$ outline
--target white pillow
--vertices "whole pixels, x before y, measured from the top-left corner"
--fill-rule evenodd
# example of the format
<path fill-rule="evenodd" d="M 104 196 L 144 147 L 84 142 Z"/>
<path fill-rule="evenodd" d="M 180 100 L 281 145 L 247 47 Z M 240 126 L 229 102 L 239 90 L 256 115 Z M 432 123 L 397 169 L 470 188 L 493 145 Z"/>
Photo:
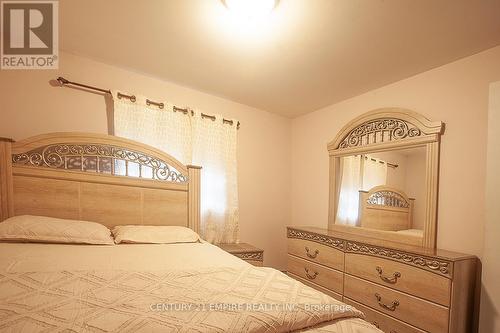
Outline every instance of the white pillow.
<path fill-rule="evenodd" d="M 188 243 L 199 242 L 200 238 L 198 234 L 189 228 L 180 226 L 153 226 L 131 225 L 125 225 L 121 226 L 116 226 L 112 231 L 116 244 L 123 243 L 145 243 L 160 244 L 183 243 Z"/>
<path fill-rule="evenodd" d="M 0 223 L 0 240 L 5 241 L 17 241 L 32 242 L 55 243 L 97 244 L 102 244 L 113 245 L 114 243 L 110 230 L 102 224 L 93 222 L 61 219 L 41 216 L 23 215 L 9 218 Z"/>

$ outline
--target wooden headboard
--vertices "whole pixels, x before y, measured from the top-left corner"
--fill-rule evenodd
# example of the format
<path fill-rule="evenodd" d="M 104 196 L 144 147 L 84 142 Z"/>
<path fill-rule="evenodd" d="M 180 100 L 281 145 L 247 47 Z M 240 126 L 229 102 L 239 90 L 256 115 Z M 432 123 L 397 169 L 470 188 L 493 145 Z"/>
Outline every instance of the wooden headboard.
<path fill-rule="evenodd" d="M 367 228 L 390 231 L 397 231 L 411 229 L 413 222 L 413 213 L 414 199 L 407 196 L 403 191 L 387 186 L 377 186 L 367 191 L 359 191 L 360 195 L 359 206 L 359 216 L 360 226 Z"/>
<path fill-rule="evenodd" d="M 109 227 L 130 224 L 155 225 L 173 225 L 186 226 L 198 232 L 200 216 L 200 167 L 183 164 L 171 156 L 155 148 L 133 141 L 109 135 L 82 133 L 50 133 L 29 138 L 18 142 L 8 139 L 0 139 L 0 222 L 12 216 L 29 214 L 99 222 Z"/>

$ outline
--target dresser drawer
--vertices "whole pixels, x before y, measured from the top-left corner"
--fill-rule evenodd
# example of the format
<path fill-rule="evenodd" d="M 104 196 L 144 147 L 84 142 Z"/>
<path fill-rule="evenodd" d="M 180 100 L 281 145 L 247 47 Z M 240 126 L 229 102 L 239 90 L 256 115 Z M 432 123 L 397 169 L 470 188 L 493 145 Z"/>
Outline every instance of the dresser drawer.
<path fill-rule="evenodd" d="M 415 326 L 421 329 L 434 333 L 448 332 L 448 317 L 449 313 L 447 308 L 440 305 L 399 292 L 380 285 L 357 278 L 347 274 L 346 273 L 344 283 L 344 296 L 360 303 Z"/>
<path fill-rule="evenodd" d="M 345 258 L 345 272 L 352 275 L 398 290 L 447 306 L 450 305 L 451 281 L 447 278 L 422 269 L 394 261 L 386 259 L 365 255 L 346 253 Z"/>
<path fill-rule="evenodd" d="M 332 297 L 337 300 L 342 301 L 342 295 L 325 288 L 318 285 L 314 283 L 309 280 L 304 279 L 292 273 L 288 272 L 287 275 L 306 285 L 310 287 L 326 294 Z"/>
<path fill-rule="evenodd" d="M 426 332 L 417 328 L 379 312 L 372 309 L 354 301 L 346 298 L 342 301 L 347 304 L 353 306 L 357 309 L 363 312 L 366 316 L 366 321 L 371 323 L 384 332 L 389 333 L 424 333 Z"/>
<path fill-rule="evenodd" d="M 328 246 L 311 241 L 299 239 L 288 239 L 288 253 L 292 254 L 299 257 L 342 271 L 344 270 L 344 253 L 338 250 Z"/>
<path fill-rule="evenodd" d="M 340 294 L 343 292 L 343 273 L 314 263 L 288 254 L 288 263 L 287 268 L 288 272 L 326 288 Z"/>

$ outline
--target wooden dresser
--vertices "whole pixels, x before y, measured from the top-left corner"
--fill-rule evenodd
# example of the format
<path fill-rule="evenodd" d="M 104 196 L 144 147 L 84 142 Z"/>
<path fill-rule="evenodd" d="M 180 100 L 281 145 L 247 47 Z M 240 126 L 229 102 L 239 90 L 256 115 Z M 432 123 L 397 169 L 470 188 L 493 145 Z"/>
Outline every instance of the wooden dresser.
<path fill-rule="evenodd" d="M 223 243 L 218 245 L 220 248 L 245 261 L 255 266 L 263 266 L 263 250 L 246 243 Z"/>
<path fill-rule="evenodd" d="M 364 312 L 369 321 L 386 333 L 429 332 L 469 333 L 473 331 L 474 298 L 477 257 L 441 250 L 429 250 L 407 247 L 403 250 L 391 249 L 371 244 L 375 242 L 354 235 L 336 232 L 323 229 L 306 227 L 289 227 L 287 231 L 288 243 L 288 274 L 293 277 L 344 302 L 352 305 Z"/>

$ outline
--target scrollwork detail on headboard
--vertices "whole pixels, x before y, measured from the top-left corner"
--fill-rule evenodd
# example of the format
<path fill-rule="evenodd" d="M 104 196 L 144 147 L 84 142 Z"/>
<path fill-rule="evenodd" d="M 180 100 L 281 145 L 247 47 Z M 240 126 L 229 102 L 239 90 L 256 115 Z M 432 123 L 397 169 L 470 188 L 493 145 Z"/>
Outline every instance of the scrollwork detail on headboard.
<path fill-rule="evenodd" d="M 373 205 L 393 207 L 404 208 L 409 208 L 410 204 L 403 196 L 396 192 L 387 190 L 381 190 L 383 191 L 378 191 L 370 195 L 366 200 L 367 203 Z"/>
<path fill-rule="evenodd" d="M 149 178 L 155 180 L 183 183 L 188 182 L 188 177 L 161 159 L 136 151 L 130 149 L 112 145 L 100 144 L 95 144 L 59 143 L 41 147 L 27 152 L 12 155 L 12 161 L 13 165 L 21 165 L 87 172 L 107 173 L 113 175 L 134 176 L 142 178 Z M 133 175 L 132 167 L 134 168 L 135 175 Z"/>
<path fill-rule="evenodd" d="M 404 120 L 396 118 L 381 118 L 369 121 L 368 121 L 352 129 L 343 139 L 337 149 L 342 149 L 377 143 L 400 140 L 402 139 L 421 136 L 422 132 L 418 127 Z"/>

